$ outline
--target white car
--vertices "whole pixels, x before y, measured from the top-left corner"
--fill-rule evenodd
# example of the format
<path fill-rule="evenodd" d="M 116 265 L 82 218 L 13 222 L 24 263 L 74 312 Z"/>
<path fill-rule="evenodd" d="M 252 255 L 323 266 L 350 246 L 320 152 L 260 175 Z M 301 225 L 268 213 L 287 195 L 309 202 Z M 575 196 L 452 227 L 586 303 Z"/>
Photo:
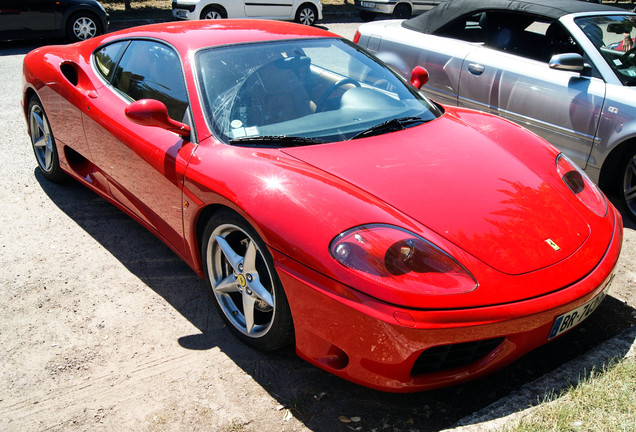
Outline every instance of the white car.
<path fill-rule="evenodd" d="M 320 0 L 252 0 L 248 1 L 232 0 L 173 0 L 172 5 L 172 15 L 176 18 L 189 20 L 206 19 L 239 18 L 254 18 L 273 19 L 295 21 L 307 25 L 312 25 L 317 21 L 322 19 L 322 5 Z"/>
<path fill-rule="evenodd" d="M 442 0 L 417 0 L 413 1 L 409 0 L 355 0 L 355 6 L 358 10 L 362 21 L 371 21 L 377 16 L 390 16 L 397 19 L 405 19 L 409 18 L 413 15 L 418 14 L 430 9 L 440 3 Z"/>

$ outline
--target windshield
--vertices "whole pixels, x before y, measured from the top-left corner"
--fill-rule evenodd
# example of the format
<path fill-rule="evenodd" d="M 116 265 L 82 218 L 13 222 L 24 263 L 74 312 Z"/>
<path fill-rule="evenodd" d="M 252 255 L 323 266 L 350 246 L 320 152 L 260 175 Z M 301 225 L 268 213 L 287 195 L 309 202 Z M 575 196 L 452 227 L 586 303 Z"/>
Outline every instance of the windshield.
<path fill-rule="evenodd" d="M 623 84 L 629 86 L 634 86 L 636 83 L 636 52 L 634 40 L 635 33 L 633 28 L 636 24 L 636 15 L 632 14 L 621 15 L 601 16 L 581 18 L 575 20 L 576 24 L 582 29 L 589 39 L 599 51 L 607 63 L 614 71 Z"/>
<path fill-rule="evenodd" d="M 438 108 L 396 74 L 354 45 L 341 39 L 322 38 L 258 43 L 212 48 L 197 52 L 196 63 L 199 85 L 208 121 L 217 137 L 226 143 L 276 146 L 281 145 L 305 145 L 351 139 L 370 128 L 391 120 L 409 118 L 408 122 L 400 122 L 401 128 L 415 126 L 438 117 L 441 113 Z M 414 117 L 420 121 L 409 121 Z"/>

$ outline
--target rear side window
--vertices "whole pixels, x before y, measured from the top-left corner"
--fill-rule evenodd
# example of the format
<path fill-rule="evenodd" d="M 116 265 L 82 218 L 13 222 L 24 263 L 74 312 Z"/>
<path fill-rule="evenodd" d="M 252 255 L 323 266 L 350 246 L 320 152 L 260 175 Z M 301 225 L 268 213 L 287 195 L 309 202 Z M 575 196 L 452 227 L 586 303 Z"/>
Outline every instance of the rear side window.
<path fill-rule="evenodd" d="M 116 65 L 128 43 L 127 41 L 125 42 L 119 42 L 105 46 L 95 52 L 94 59 L 95 66 L 98 72 L 109 82 L 110 82 Z"/>
<path fill-rule="evenodd" d="M 183 120 L 188 106 L 186 89 L 180 59 L 173 49 L 159 42 L 143 40 L 135 40 L 130 43 L 113 72 L 112 85 L 125 96 L 133 101 L 144 99 L 153 99 L 158 100 L 167 106 L 170 117 L 179 121 Z"/>

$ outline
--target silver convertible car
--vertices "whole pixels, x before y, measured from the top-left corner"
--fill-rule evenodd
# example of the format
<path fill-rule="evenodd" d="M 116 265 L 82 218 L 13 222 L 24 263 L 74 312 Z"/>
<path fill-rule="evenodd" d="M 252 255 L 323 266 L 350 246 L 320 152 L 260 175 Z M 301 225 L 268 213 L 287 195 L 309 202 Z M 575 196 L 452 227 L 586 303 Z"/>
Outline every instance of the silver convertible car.
<path fill-rule="evenodd" d="M 408 77 L 415 65 L 423 65 L 431 77 L 422 90 L 440 103 L 469 107 L 496 114 L 527 127 L 560 149 L 580 165 L 605 192 L 622 200 L 631 217 L 636 220 L 636 84 L 636 48 L 635 37 L 636 14 L 615 7 L 572 0 L 451 0 L 409 20 L 392 20 L 361 24 L 354 40 Z"/>

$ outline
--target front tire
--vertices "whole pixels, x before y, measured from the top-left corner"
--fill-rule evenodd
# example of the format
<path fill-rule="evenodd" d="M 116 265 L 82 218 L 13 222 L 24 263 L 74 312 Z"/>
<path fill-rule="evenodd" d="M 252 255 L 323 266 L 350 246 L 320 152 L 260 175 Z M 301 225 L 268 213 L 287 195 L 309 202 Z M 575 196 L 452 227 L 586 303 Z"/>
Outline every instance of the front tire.
<path fill-rule="evenodd" d="M 628 154 L 622 166 L 620 173 L 622 173 L 622 181 L 620 185 L 619 195 L 622 202 L 628 212 L 630 217 L 636 222 L 636 149 L 632 149 Z"/>
<path fill-rule="evenodd" d="M 245 219 L 230 210 L 220 210 L 210 219 L 204 232 L 202 246 L 202 259 L 206 281 L 209 285 L 215 298 L 217 306 L 223 319 L 232 331 L 246 344 L 262 350 L 269 351 L 279 349 L 293 342 L 293 326 L 290 309 L 283 289 L 273 264 L 273 260 L 267 246 Z"/>
<path fill-rule="evenodd" d="M 28 118 L 29 132 L 38 167 L 44 177 L 51 181 L 58 182 L 66 179 L 67 175 L 60 167 L 58 151 L 52 131 L 43 107 L 41 102 L 37 96 L 33 96 L 30 101 L 28 109 Z"/>
<path fill-rule="evenodd" d="M 317 11 L 313 5 L 309 4 L 301 5 L 297 12 L 296 17 L 296 22 L 305 25 L 311 26 L 315 24 L 317 16 Z"/>
<path fill-rule="evenodd" d="M 102 33 L 101 25 L 97 17 L 93 14 L 89 12 L 77 12 L 70 17 L 68 21 L 66 34 L 69 39 L 74 42 L 86 40 L 99 35 Z"/>

